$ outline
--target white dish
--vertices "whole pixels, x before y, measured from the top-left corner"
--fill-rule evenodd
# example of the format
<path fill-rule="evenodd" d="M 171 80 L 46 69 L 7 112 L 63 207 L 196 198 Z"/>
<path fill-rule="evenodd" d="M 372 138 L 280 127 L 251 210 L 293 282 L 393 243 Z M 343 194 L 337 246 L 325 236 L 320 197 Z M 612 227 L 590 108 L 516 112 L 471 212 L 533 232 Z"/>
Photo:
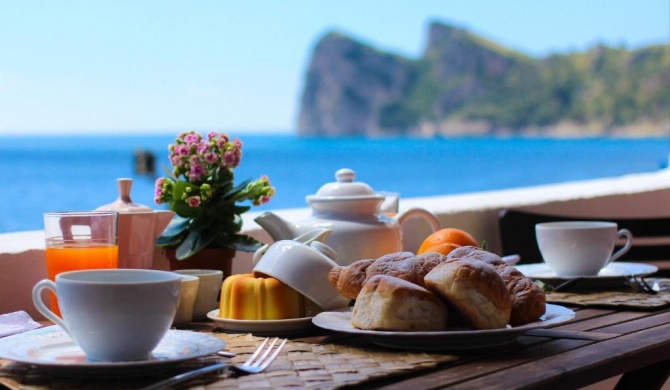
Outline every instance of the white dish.
<path fill-rule="evenodd" d="M 455 329 L 451 330 L 426 332 L 422 331 L 412 332 L 403 332 L 364 330 L 355 328 L 351 325 L 351 308 L 344 309 L 337 311 L 322 312 L 313 318 L 314 324 L 325 329 L 352 334 L 367 336 L 375 344 L 391 348 L 427 351 L 460 350 L 470 350 L 502 346 L 514 342 L 519 335 L 531 329 L 539 328 L 562 323 L 574 318 L 575 312 L 562 306 L 547 304 L 546 312 L 539 321 L 516 327 L 508 327 L 503 329 L 481 330 Z"/>
<path fill-rule="evenodd" d="M 211 335 L 189 331 L 170 330 L 153 351 L 151 360 L 122 362 L 104 362 L 87 360 L 85 354 L 59 326 L 50 326 L 0 339 L 0 357 L 17 362 L 34 365 L 54 375 L 85 377 L 106 377 L 147 375 L 166 370 L 183 361 L 212 354 L 225 348 L 225 342 Z"/>
<path fill-rule="evenodd" d="M 312 317 L 308 317 L 277 320 L 240 320 L 221 318 L 219 316 L 219 309 L 208 312 L 207 317 L 215 322 L 218 328 L 227 331 L 239 333 L 252 333 L 256 335 L 267 336 L 296 334 L 304 332 L 313 328 Z"/>

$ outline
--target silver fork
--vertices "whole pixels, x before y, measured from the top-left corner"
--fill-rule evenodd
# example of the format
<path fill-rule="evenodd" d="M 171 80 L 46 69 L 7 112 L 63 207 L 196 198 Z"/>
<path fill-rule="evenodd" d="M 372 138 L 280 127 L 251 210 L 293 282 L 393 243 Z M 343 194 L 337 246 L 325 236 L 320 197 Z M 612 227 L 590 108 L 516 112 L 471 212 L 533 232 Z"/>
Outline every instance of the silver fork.
<path fill-rule="evenodd" d="M 175 385 L 183 383 L 211 372 L 219 371 L 224 368 L 229 367 L 239 374 L 243 375 L 260 373 L 266 369 L 278 355 L 285 344 L 287 340 L 283 339 L 280 344 L 276 345 L 279 339 L 275 338 L 266 348 L 269 338 L 266 338 L 263 342 L 247 360 L 242 365 L 235 365 L 228 362 L 215 364 L 177 375 L 144 388 L 141 390 L 155 390 L 169 388 Z"/>
<path fill-rule="evenodd" d="M 630 275 L 627 277 L 629 285 L 637 292 L 645 293 L 650 294 L 657 294 L 658 292 L 648 284 L 642 276 Z"/>

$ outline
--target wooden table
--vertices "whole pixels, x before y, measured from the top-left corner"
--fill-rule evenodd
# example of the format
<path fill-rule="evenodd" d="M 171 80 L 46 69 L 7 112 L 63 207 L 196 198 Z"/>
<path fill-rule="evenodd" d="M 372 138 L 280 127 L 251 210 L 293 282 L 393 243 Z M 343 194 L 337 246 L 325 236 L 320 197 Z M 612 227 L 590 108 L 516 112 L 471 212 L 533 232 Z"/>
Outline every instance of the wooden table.
<path fill-rule="evenodd" d="M 552 337 L 520 336 L 518 344 L 497 351 L 463 355 L 459 361 L 425 372 L 419 373 L 405 379 L 372 384 L 360 388 L 404 389 L 408 388 L 499 389 L 532 388 L 559 388 L 564 389 L 577 388 L 598 382 L 620 374 L 625 374 L 617 385 L 623 388 L 652 389 L 661 387 L 670 373 L 670 309 L 651 312 L 592 309 L 576 310 L 576 318 L 571 322 L 552 328 L 557 333 Z"/>
<path fill-rule="evenodd" d="M 652 311 L 613 310 L 586 308 L 577 310 L 575 319 L 548 330 L 533 330 L 510 345 L 489 350 L 451 354 L 458 357 L 434 367 L 360 383 L 352 387 L 363 389 L 438 389 L 442 388 L 465 389 L 551 389 L 555 388 L 566 389 L 577 388 L 623 374 L 620 384 L 621 388 L 649 389 L 660 388 L 667 379 L 670 372 L 670 308 Z M 23 383 L 9 384 L 10 389 L 29 388 L 94 388 L 102 383 L 107 388 L 139 388 L 151 382 L 152 378 L 140 378 L 134 381 L 122 379 L 115 386 L 106 382 L 91 383 L 84 380 L 77 382 L 70 378 L 40 378 L 33 373 L 26 373 L 22 378 Z M 313 334 L 292 340 L 319 347 L 314 344 L 348 344 L 364 350 L 375 347 L 364 337 L 316 330 Z M 226 385 L 224 377 L 215 375 L 204 378 L 191 384 L 194 388 L 219 389 Z M 192 323 L 190 329 L 205 332 L 216 332 L 214 324 L 210 322 Z M 271 376 L 287 370 L 281 361 L 266 373 Z M 391 352 L 396 359 L 408 353 L 403 351 Z M 339 383 L 331 383 L 321 388 L 335 388 Z M 251 376 L 243 379 L 254 380 Z"/>

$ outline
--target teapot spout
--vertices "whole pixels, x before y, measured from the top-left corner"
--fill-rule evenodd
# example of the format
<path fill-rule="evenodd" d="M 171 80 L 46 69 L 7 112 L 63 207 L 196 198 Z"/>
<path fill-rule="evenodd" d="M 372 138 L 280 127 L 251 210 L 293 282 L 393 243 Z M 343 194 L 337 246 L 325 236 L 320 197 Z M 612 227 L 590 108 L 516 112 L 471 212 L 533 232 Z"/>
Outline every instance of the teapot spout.
<path fill-rule="evenodd" d="M 254 218 L 254 221 L 260 225 L 271 237 L 275 241 L 292 239 L 300 234 L 299 233 L 298 229 L 289 222 L 271 212 L 266 212 Z"/>
<path fill-rule="evenodd" d="M 160 210 L 158 211 L 154 211 L 154 239 L 158 238 L 162 233 L 168 225 L 172 218 L 174 217 L 175 213 L 171 211 L 165 210 Z"/>

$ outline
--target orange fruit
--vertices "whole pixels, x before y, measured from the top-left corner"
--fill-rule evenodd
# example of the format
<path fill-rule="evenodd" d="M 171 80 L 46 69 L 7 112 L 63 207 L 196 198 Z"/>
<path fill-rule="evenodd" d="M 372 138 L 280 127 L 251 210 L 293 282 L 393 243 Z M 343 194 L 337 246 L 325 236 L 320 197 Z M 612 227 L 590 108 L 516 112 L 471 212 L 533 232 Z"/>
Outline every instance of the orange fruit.
<path fill-rule="evenodd" d="M 416 254 L 419 254 L 429 252 L 436 252 L 446 256 L 447 255 L 453 250 L 460 247 L 461 246 L 453 243 L 440 243 L 442 244 L 437 244 L 433 246 L 429 247 L 422 252 L 420 251 Z"/>
<path fill-rule="evenodd" d="M 450 243 L 459 246 L 473 246 L 478 247 L 479 245 L 475 238 L 467 232 L 463 230 L 455 228 L 443 228 L 429 235 L 422 243 L 417 252 L 419 254 L 427 252 L 429 248 L 442 244 Z"/>

